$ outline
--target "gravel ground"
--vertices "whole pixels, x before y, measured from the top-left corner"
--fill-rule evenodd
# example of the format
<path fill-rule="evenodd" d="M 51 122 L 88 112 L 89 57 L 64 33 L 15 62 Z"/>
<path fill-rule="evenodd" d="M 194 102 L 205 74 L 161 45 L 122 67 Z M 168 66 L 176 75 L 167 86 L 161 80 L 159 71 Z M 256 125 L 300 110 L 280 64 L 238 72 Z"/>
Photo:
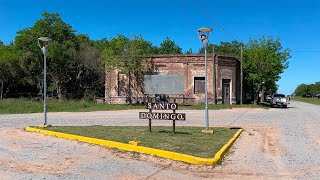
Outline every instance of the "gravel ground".
<path fill-rule="evenodd" d="M 244 131 L 220 166 L 212 167 L 196 166 L 170 160 L 131 153 L 127 153 L 88 144 L 23 131 L 23 127 L 30 125 L 40 125 L 43 121 L 43 113 L 27 114 L 0 115 L 0 179 L 319 179 L 320 173 L 320 106 L 292 101 L 289 108 L 257 109 L 230 109 L 209 111 L 210 126 L 244 127 Z M 112 111 L 76 113 L 48 113 L 48 123 L 54 125 L 147 125 L 147 121 L 138 119 L 138 110 L 128 110 L 126 111 Z M 177 125 L 204 125 L 204 111 L 188 110 L 182 112 L 186 113 L 187 118 L 186 122 L 177 122 Z M 153 125 L 172 125 L 167 121 L 154 121 Z"/>

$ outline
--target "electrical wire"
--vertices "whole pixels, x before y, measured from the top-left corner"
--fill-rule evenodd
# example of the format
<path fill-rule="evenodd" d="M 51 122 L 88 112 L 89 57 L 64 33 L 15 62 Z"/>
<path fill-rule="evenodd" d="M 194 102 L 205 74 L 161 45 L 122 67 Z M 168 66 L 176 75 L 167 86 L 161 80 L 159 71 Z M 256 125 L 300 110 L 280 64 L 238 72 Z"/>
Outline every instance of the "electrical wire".
<path fill-rule="evenodd" d="M 197 35 L 198 37 L 198 33 L 196 32 L 196 28 L 193 27 L 195 27 L 191 22 L 189 18 L 183 18 L 190 29 L 190 31 L 191 31 Z M 186 3 L 183 3 L 181 7 L 182 7 L 182 12 L 183 10 L 182 15 L 186 17 L 187 17 L 188 13 L 187 8 Z"/>
<path fill-rule="evenodd" d="M 237 36 L 233 35 L 228 31 L 226 29 L 222 24 L 217 21 L 214 17 L 210 15 L 206 9 L 199 4 L 201 4 L 200 0 L 194 0 L 195 4 L 210 18 L 208 19 L 212 19 L 210 20 L 215 24 L 229 36 L 229 37 L 234 39 L 234 40 L 238 39 Z M 236 49 L 237 54 L 240 56 L 241 51 L 240 49 Z M 242 43 L 242 39 L 240 42 Z"/>
<path fill-rule="evenodd" d="M 215 24 L 221 29 L 229 36 L 234 39 L 239 39 L 234 35 L 233 35 L 228 31 L 226 29 L 222 24 L 217 21 L 214 17 L 210 15 L 206 9 L 199 4 L 201 4 L 200 0 L 194 0 L 195 4 L 210 18 L 213 22 Z"/>

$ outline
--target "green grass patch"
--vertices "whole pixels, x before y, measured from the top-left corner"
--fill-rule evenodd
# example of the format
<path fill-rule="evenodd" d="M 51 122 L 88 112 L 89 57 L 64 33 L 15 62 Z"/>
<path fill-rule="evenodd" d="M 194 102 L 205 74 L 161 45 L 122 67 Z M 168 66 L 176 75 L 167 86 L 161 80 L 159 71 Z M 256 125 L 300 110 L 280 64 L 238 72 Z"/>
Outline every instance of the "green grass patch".
<path fill-rule="evenodd" d="M 125 105 L 127 104 L 120 105 L 114 104 L 110 105 L 104 104 L 97 104 L 93 102 L 83 101 L 84 100 L 79 101 L 71 100 L 57 100 L 47 100 L 47 108 L 48 112 L 78 112 L 101 111 L 123 110 L 134 109 L 142 109 L 146 106 L 138 105 Z M 15 114 L 32 113 L 36 113 L 43 112 L 43 101 L 34 99 L 18 98 L 20 99 L 4 99 L 0 100 L 0 114 Z"/>
<path fill-rule="evenodd" d="M 293 97 L 291 98 L 292 100 L 299 101 L 309 103 L 311 104 L 320 105 L 320 99 L 316 98 L 309 98 L 297 97 Z"/>
<path fill-rule="evenodd" d="M 237 105 L 235 104 L 230 105 L 228 104 L 208 104 L 208 108 L 209 110 L 216 109 L 216 110 L 221 109 L 238 108 L 269 108 L 262 105 L 248 104 Z M 184 106 L 179 106 L 179 110 L 204 110 L 205 106 L 205 104 L 203 103 L 199 104 Z"/>
<path fill-rule="evenodd" d="M 238 130 L 239 129 L 219 128 L 213 128 L 215 134 L 202 134 L 203 127 L 186 127 L 176 126 L 176 134 L 172 134 L 172 127 L 160 126 L 156 126 L 152 127 L 152 132 L 149 133 L 148 126 L 59 126 L 47 127 L 42 129 L 65 133 L 101 139 L 114 141 L 123 143 L 127 143 L 132 140 L 141 141 L 141 146 L 176 152 L 204 158 L 213 158 L 216 153 L 229 141 Z"/>
<path fill-rule="evenodd" d="M 145 109 L 145 105 L 138 105 L 132 104 L 134 105 L 122 104 L 97 104 L 93 102 L 85 101 L 81 100 L 77 101 L 73 100 L 64 100 L 49 99 L 47 102 L 47 112 L 78 112 L 101 111 L 112 111 L 117 110 L 140 109 Z M 18 99 L 0 99 L 0 114 L 17 114 L 32 113 L 36 113 L 43 112 L 43 101 L 35 99 L 20 98 Z M 267 108 L 260 105 L 249 104 L 239 105 L 234 105 L 218 104 L 220 105 L 209 104 L 208 107 L 210 109 L 217 109 L 240 108 Z M 194 105 L 184 106 L 180 105 L 178 110 L 203 110 L 205 106 L 204 104 L 198 104 Z"/>

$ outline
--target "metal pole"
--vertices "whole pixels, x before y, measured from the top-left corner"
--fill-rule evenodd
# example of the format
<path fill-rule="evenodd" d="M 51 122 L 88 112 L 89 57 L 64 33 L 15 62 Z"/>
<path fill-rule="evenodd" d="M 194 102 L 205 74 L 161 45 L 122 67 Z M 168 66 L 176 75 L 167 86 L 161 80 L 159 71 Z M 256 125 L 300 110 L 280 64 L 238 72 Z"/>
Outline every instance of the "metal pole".
<path fill-rule="evenodd" d="M 207 49 L 205 46 L 205 115 L 206 131 L 210 130 L 209 129 L 208 113 L 208 96 L 207 83 L 208 79 L 206 78 L 208 77 L 207 74 Z"/>
<path fill-rule="evenodd" d="M 241 56 L 240 69 L 241 73 L 240 71 L 240 104 L 243 104 L 243 65 L 242 67 L 243 59 L 243 46 L 241 43 Z"/>
<path fill-rule="evenodd" d="M 44 97 L 44 106 L 43 104 L 44 110 L 44 125 L 47 125 L 47 116 L 46 101 L 46 56 L 44 53 L 44 77 L 43 84 L 44 92 L 43 97 L 44 95 L 43 99 Z"/>
<path fill-rule="evenodd" d="M 214 104 L 216 104 L 216 71 L 215 60 L 215 56 L 214 45 L 213 48 L 213 94 L 214 98 L 213 101 L 214 99 Z"/>

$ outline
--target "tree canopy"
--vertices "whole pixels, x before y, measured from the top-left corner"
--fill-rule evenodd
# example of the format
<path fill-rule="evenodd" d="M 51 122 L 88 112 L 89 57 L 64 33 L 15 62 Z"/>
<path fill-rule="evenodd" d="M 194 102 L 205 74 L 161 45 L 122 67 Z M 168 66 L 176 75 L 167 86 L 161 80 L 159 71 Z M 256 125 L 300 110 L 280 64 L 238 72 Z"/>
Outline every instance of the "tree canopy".
<path fill-rule="evenodd" d="M 4 46 L 3 44 L 0 44 L 0 99 L 2 99 L 8 92 L 9 94 L 10 89 L 15 86 L 15 84 L 19 81 L 18 76 L 19 78 L 21 69 L 20 71 L 19 61 L 18 61 L 21 54 L 21 52 L 16 49 L 13 45 Z"/>
<path fill-rule="evenodd" d="M 160 46 L 155 46 L 141 36 L 126 37 L 120 34 L 115 37 L 110 39 L 104 38 L 96 40 L 92 40 L 89 36 L 82 34 L 77 34 L 75 30 L 56 13 L 50 13 L 44 12 L 41 18 L 35 22 L 33 26 L 18 31 L 15 39 L 13 43 L 9 45 L 4 45 L 0 40 L 0 98 L 7 97 L 15 97 L 21 94 L 41 97 L 43 90 L 43 55 L 37 43 L 38 37 L 49 36 L 52 40 L 49 45 L 49 49 L 47 57 L 47 75 L 48 95 L 54 97 L 61 99 L 70 98 L 74 99 L 87 98 L 104 95 L 104 85 L 105 71 L 109 71 L 114 68 L 118 69 L 129 76 L 133 74 L 140 77 L 144 72 L 144 57 L 155 54 L 182 54 L 182 48 L 173 40 L 168 37 L 161 42 Z M 240 48 L 243 47 L 244 88 L 248 95 L 257 97 L 257 93 L 262 82 L 265 82 L 263 87 L 268 93 L 276 92 L 277 88 L 276 82 L 280 79 L 280 75 L 288 66 L 288 60 L 290 57 L 290 51 L 282 47 L 279 39 L 261 37 L 258 39 L 251 39 L 246 43 L 242 43 L 238 41 L 222 42 L 218 45 L 210 44 L 208 48 L 208 53 L 212 53 L 213 47 L 215 47 L 215 53 L 233 56 L 240 59 Z M 184 53 L 189 54 L 193 53 L 191 48 Z M 203 48 L 198 52 L 203 53 Z"/>
<path fill-rule="evenodd" d="M 175 42 L 176 41 L 171 40 L 168 36 L 160 45 L 159 50 L 158 48 L 158 53 L 161 54 L 182 54 L 182 48 L 178 46 Z"/>
<path fill-rule="evenodd" d="M 294 92 L 295 95 L 298 96 L 315 96 L 319 94 L 320 94 L 320 82 L 315 82 L 317 83 L 309 84 L 302 84 L 298 85 Z"/>
<path fill-rule="evenodd" d="M 280 75 L 288 66 L 288 61 L 290 57 L 290 50 L 283 48 L 279 39 L 274 39 L 271 37 L 262 37 L 258 39 L 251 39 L 245 44 L 237 41 L 227 42 L 222 42 L 218 45 L 210 44 L 208 47 L 208 53 L 213 53 L 213 46 L 215 53 L 219 54 L 230 55 L 235 57 L 240 60 L 241 52 L 241 45 L 243 49 L 243 59 L 242 63 L 244 72 L 244 82 L 243 82 L 246 94 L 252 97 L 257 103 L 260 90 L 264 90 L 271 94 L 277 92 L 277 87 L 276 82 L 280 79 Z M 204 53 L 204 48 L 200 49 L 200 53 Z"/>

